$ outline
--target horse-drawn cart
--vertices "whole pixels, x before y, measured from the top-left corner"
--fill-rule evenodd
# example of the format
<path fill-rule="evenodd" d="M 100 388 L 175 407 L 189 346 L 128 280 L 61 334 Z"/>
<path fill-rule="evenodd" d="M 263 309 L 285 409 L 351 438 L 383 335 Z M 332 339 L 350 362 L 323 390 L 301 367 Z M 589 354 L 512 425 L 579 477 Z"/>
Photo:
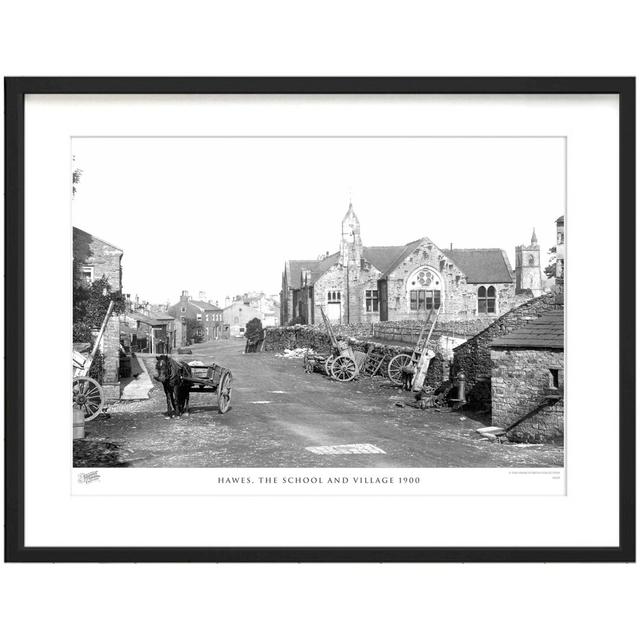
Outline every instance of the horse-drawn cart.
<path fill-rule="evenodd" d="M 189 363 L 188 366 L 191 371 L 191 376 L 182 376 L 182 380 L 190 384 L 189 392 L 203 393 L 207 392 L 212 393 L 217 393 L 217 400 L 219 413 L 223 414 L 227 412 L 231 405 L 232 374 L 229 370 L 215 363 L 208 364 L 201 364 Z"/>

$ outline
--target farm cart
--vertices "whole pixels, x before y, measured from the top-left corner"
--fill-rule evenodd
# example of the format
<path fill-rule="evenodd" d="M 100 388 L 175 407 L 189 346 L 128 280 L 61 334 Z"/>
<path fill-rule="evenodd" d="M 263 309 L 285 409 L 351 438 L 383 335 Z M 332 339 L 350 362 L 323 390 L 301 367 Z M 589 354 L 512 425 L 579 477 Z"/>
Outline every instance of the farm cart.
<path fill-rule="evenodd" d="M 415 346 L 411 354 L 399 354 L 391 359 L 388 366 L 388 375 L 391 381 L 397 384 L 403 384 L 404 376 L 411 372 L 411 389 L 414 391 L 425 391 L 425 380 L 428 368 L 431 361 L 435 356 L 435 352 L 429 348 L 431 337 L 437 321 L 439 313 L 439 308 L 436 312 L 432 322 L 433 308 L 424 323 Z"/>
<path fill-rule="evenodd" d="M 344 382 L 353 380 L 358 374 L 362 363 L 366 357 L 364 353 L 355 351 L 344 341 L 337 339 L 334 333 L 331 325 L 322 307 L 320 311 L 331 342 L 331 352 L 327 354 L 305 354 L 304 366 L 306 371 L 310 372 L 318 368 L 324 369 L 325 373 L 332 378 L 339 381 Z"/>
<path fill-rule="evenodd" d="M 187 364 L 192 371 L 192 376 L 183 376 L 182 380 L 190 383 L 190 393 L 217 393 L 217 401 L 219 413 L 223 414 L 227 412 L 231 405 L 232 375 L 229 370 L 215 363 L 207 364 L 195 364 Z"/>
<path fill-rule="evenodd" d="M 92 364 L 105 331 L 106 326 L 113 310 L 115 302 L 111 301 L 100 329 L 90 354 L 86 356 L 77 351 L 73 351 L 73 382 L 72 386 L 73 398 L 73 404 L 83 410 L 85 421 L 91 421 L 101 412 L 104 406 L 104 396 L 102 388 L 99 382 L 88 376 Z"/>

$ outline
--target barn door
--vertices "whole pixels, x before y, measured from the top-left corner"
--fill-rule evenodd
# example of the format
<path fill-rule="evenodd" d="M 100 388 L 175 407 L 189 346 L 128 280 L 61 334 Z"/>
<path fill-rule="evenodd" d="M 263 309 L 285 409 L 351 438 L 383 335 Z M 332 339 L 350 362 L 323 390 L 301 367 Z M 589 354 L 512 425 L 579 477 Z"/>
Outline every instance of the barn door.
<path fill-rule="evenodd" d="M 387 279 L 381 279 L 377 281 L 378 287 L 379 315 L 380 321 L 388 321 L 388 298 Z"/>

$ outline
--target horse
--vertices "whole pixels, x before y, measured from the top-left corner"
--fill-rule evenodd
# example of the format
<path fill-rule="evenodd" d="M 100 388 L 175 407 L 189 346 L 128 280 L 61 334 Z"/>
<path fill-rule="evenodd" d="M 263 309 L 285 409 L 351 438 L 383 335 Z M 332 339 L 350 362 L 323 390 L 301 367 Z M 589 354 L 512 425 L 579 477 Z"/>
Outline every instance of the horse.
<path fill-rule="evenodd" d="M 179 417 L 184 413 L 189 414 L 189 392 L 191 384 L 183 379 L 186 377 L 191 377 L 192 374 L 190 366 L 184 362 L 179 362 L 167 355 L 157 356 L 156 367 L 157 375 L 153 377 L 162 384 L 165 392 L 167 407 L 167 414 L 170 418 L 175 416 Z"/>

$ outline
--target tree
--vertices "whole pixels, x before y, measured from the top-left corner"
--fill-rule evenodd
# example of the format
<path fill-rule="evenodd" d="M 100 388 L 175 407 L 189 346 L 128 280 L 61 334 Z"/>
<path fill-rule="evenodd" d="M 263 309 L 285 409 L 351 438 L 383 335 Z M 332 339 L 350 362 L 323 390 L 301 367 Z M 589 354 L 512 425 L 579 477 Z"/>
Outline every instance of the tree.
<path fill-rule="evenodd" d="M 73 294 L 73 342 L 89 342 L 93 340 L 92 331 L 99 330 L 109 307 L 109 303 L 113 300 L 114 304 L 113 314 L 118 314 L 123 312 L 125 308 L 124 298 L 120 292 L 113 292 L 107 278 L 103 277 L 89 284 L 83 284 L 78 281 L 74 281 Z"/>
<path fill-rule="evenodd" d="M 544 272 L 547 278 L 552 278 L 556 276 L 556 270 L 557 254 L 556 247 L 552 247 L 548 252 L 549 254 L 549 263 L 547 267 L 545 267 Z"/>
<path fill-rule="evenodd" d="M 77 185 L 79 184 L 81 176 L 82 176 L 83 170 L 76 167 L 73 168 L 72 175 L 72 193 L 75 197 L 77 190 Z M 72 159 L 75 164 L 75 156 L 73 156 Z"/>
<path fill-rule="evenodd" d="M 186 330 L 187 340 L 189 344 L 194 343 L 200 343 L 204 341 L 204 330 L 200 322 L 192 318 L 186 318 Z"/>

